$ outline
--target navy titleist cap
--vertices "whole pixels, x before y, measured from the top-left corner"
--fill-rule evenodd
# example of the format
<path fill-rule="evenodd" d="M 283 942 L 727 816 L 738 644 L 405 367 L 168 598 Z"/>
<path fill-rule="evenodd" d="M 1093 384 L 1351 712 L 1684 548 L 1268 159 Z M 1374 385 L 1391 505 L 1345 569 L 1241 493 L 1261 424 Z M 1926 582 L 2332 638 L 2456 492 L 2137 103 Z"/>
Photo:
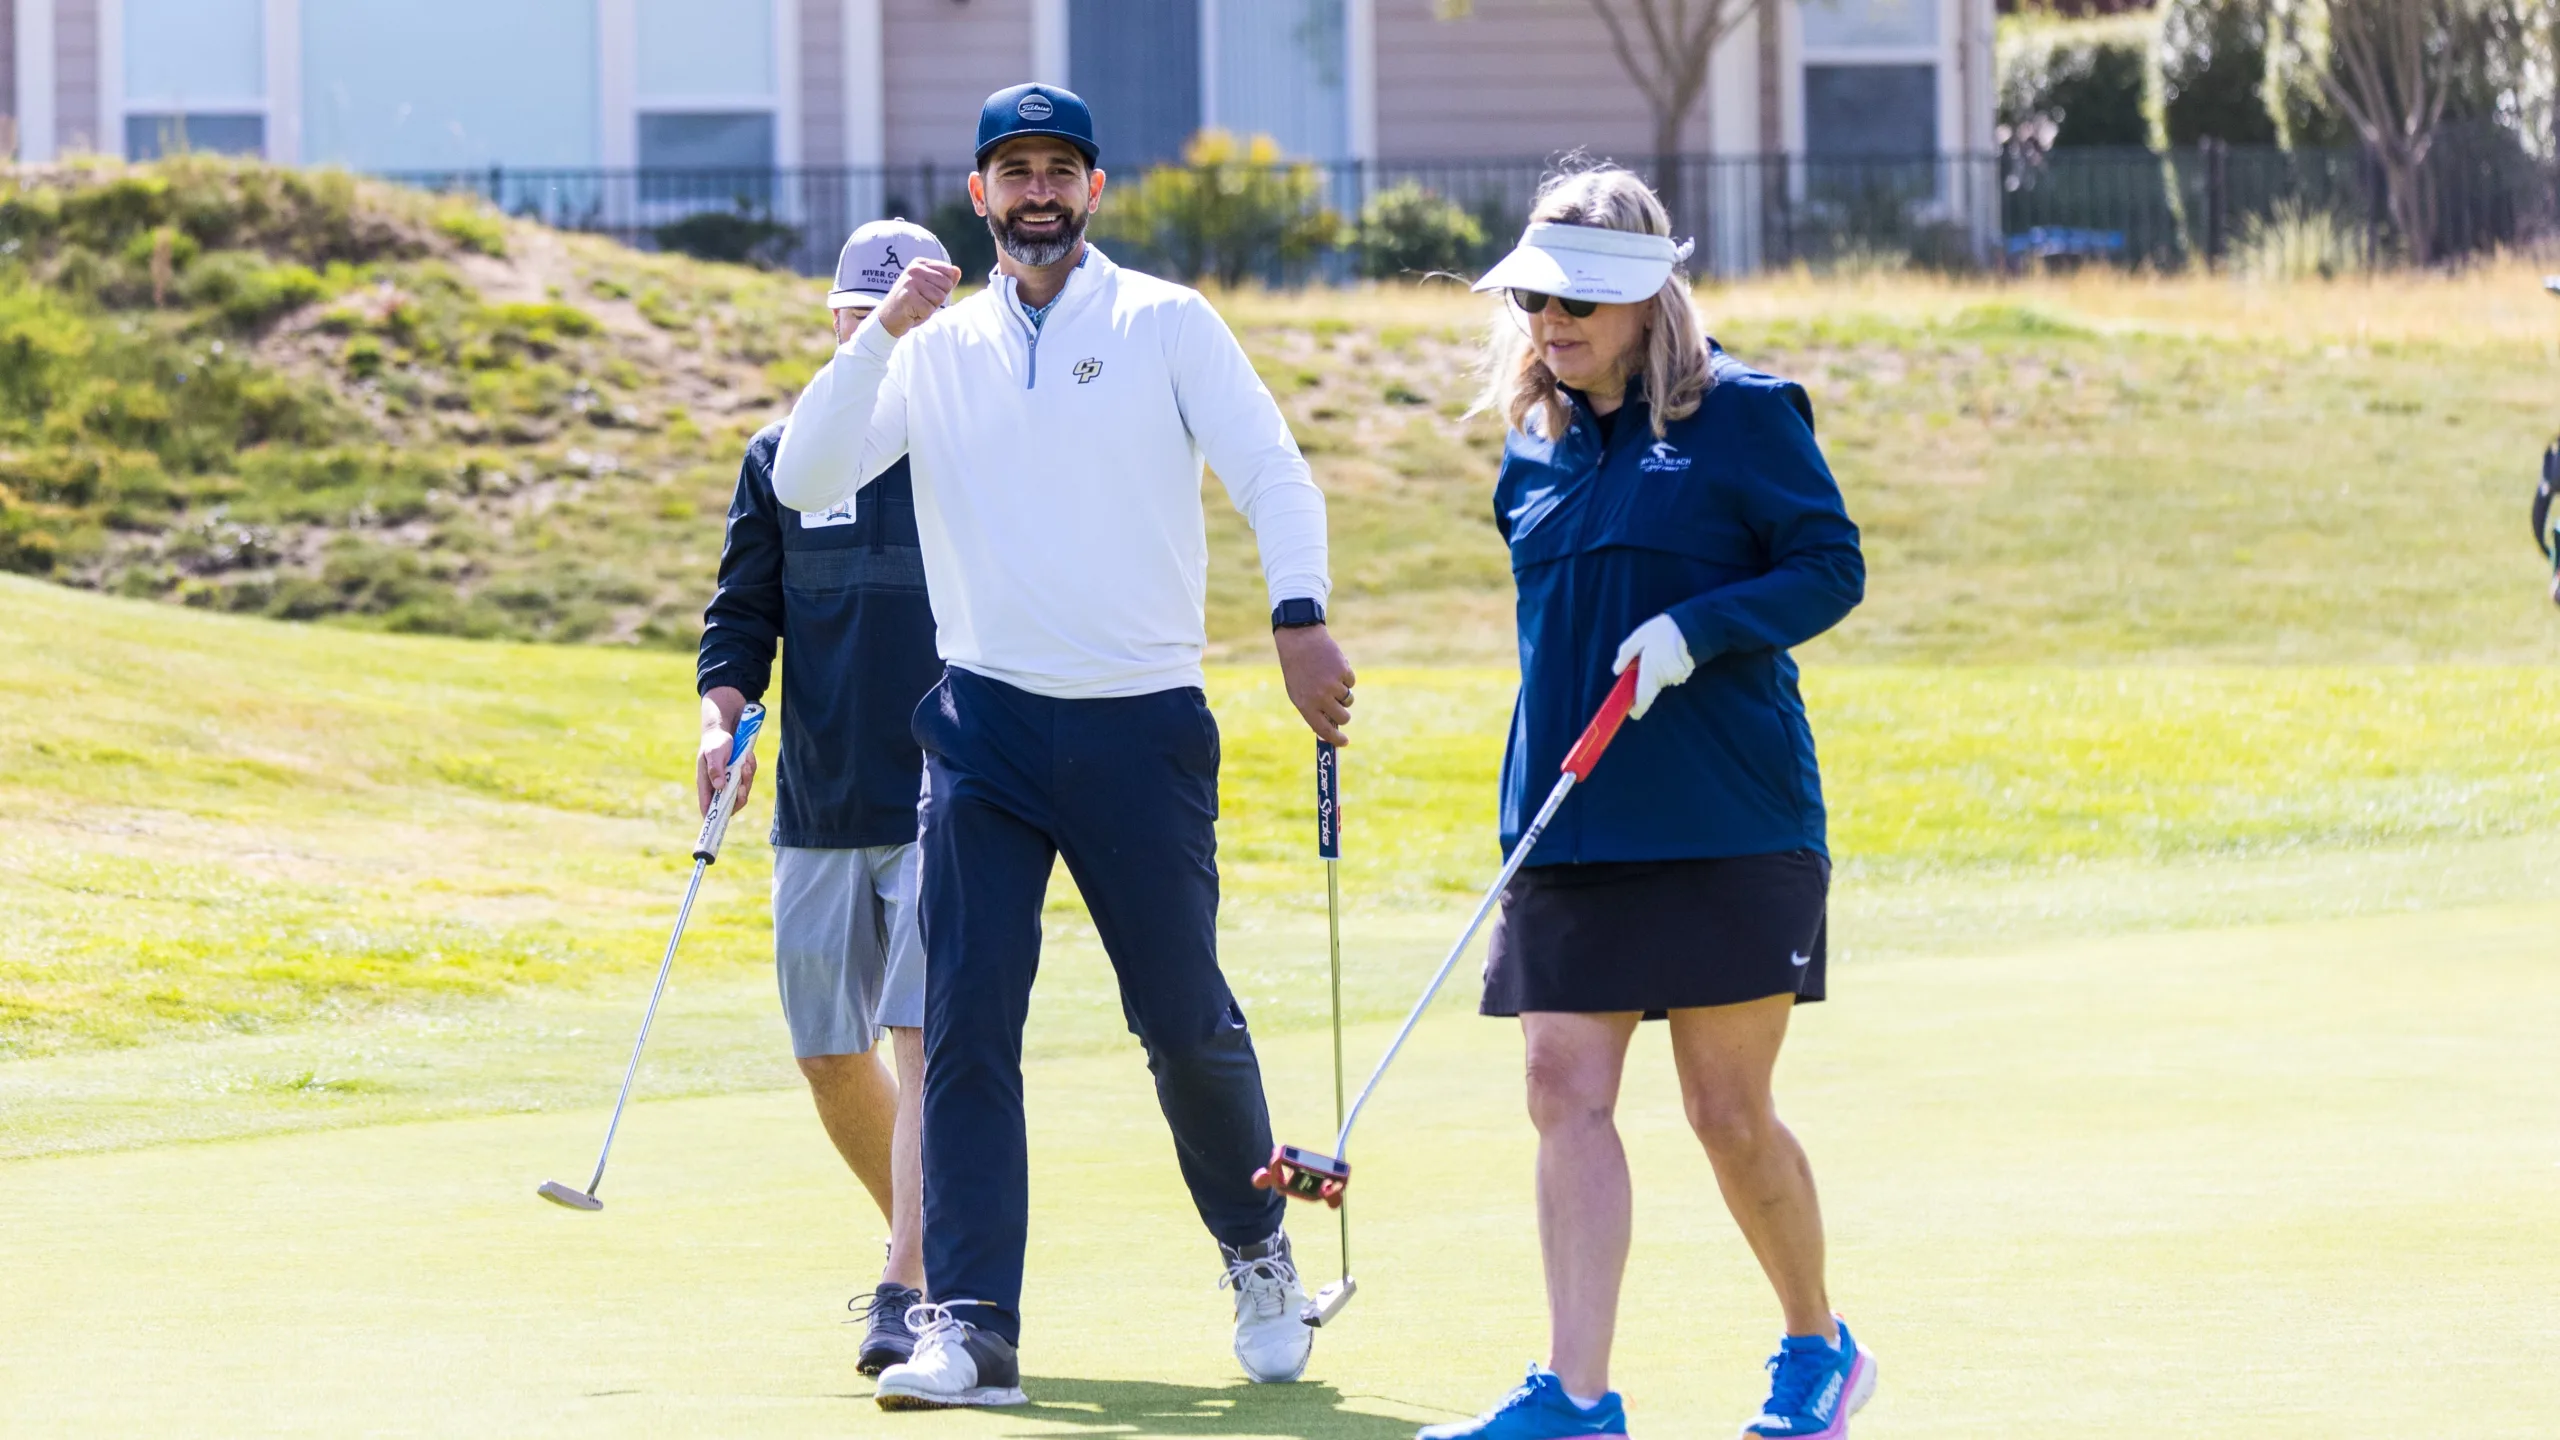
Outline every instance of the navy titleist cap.
<path fill-rule="evenodd" d="M 1025 136 L 1047 136 L 1066 140 L 1081 152 L 1089 166 L 1099 163 L 1090 110 L 1080 97 L 1061 87 L 1028 82 L 997 91 L 984 102 L 978 124 L 975 157 L 982 165 L 991 149 L 1005 140 Z"/>

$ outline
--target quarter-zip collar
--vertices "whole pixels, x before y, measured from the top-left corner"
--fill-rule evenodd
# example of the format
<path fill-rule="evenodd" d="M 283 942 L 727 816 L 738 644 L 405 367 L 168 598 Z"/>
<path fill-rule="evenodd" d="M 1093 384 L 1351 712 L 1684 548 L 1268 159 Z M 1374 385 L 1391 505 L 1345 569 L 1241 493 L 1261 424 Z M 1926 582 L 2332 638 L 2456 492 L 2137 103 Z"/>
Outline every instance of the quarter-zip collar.
<path fill-rule="evenodd" d="M 1038 349 L 1047 324 L 1055 321 L 1081 303 L 1082 297 L 1100 285 L 1102 269 L 1111 263 L 1088 240 L 1081 257 L 1058 294 L 1037 321 L 1021 299 L 1017 277 L 998 275 L 1004 305 L 1025 338 L 1027 358 L 1025 389 L 1036 389 Z"/>

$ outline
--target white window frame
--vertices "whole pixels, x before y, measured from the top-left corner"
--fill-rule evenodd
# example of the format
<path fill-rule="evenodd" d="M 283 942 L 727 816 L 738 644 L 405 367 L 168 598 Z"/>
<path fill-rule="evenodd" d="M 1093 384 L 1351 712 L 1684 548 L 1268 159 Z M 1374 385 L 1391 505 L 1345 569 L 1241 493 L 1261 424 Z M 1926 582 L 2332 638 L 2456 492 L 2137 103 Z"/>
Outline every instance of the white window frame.
<path fill-rule="evenodd" d="M 260 155 L 269 160 L 285 160 L 278 152 L 274 94 L 277 69 L 277 11 L 292 10 L 298 23 L 298 6 L 287 0 L 265 0 L 262 9 L 262 78 L 266 94 L 181 98 L 127 94 L 124 83 L 124 0 L 97 0 L 100 129 L 108 133 L 96 137 L 99 148 L 129 160 L 129 121 L 136 116 L 161 115 L 207 118 L 255 117 L 262 121 Z M 21 0 L 21 13 L 40 6 L 45 12 L 45 29 L 51 29 L 52 0 Z M 298 41 L 298 24 L 291 38 Z"/>
<path fill-rule="evenodd" d="M 598 0 L 600 137 L 603 167 L 610 170 L 638 169 L 640 116 L 647 114 L 767 113 L 774 123 L 774 168 L 779 171 L 797 168 L 802 160 L 798 0 L 763 0 L 771 7 L 774 87 L 771 94 L 729 94 L 710 92 L 642 98 L 638 93 L 638 27 L 634 0 Z M 849 27 L 862 6 L 847 5 Z M 875 54 L 878 42 L 875 4 L 872 44 Z"/>

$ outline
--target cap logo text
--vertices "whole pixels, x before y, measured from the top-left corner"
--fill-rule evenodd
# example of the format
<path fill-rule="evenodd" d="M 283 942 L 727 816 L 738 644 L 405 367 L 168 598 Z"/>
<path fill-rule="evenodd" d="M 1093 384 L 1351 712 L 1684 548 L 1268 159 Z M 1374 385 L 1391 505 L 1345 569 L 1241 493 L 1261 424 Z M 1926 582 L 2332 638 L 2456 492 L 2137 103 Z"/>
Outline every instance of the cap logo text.
<path fill-rule="evenodd" d="M 1021 98 L 1016 107 L 1018 116 L 1024 120 L 1036 123 L 1049 120 L 1054 115 L 1054 106 L 1046 96 L 1033 92 Z"/>

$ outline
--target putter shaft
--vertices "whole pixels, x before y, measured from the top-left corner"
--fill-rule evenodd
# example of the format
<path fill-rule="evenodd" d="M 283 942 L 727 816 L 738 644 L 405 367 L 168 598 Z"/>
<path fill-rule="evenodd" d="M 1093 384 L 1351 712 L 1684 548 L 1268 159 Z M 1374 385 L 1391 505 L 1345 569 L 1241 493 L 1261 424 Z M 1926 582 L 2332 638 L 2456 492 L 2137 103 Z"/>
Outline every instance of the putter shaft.
<path fill-rule="evenodd" d="M 1341 1018 L 1342 1010 L 1341 992 L 1342 974 L 1338 872 L 1338 858 L 1328 857 L 1325 862 L 1327 878 L 1334 1072 L 1338 1126 L 1347 1128 L 1344 1046 Z M 1336 1207 L 1340 1229 L 1340 1258 L 1345 1284 L 1349 1285 L 1350 1265 L 1348 1253 L 1347 1198 L 1344 1204 Z"/>
<path fill-rule="evenodd" d="M 680 940 L 710 860 L 698 857 L 658 969 L 649 1002 L 629 1059 L 592 1179 L 585 1192 L 592 1199 L 599 1188 L 619 1122 L 636 1077 L 637 1068 L 657 1009 L 663 996 Z"/>
<path fill-rule="evenodd" d="M 1335 1158 L 1347 1160 L 1347 1143 L 1359 1114 L 1493 908 L 1576 783 L 1579 775 L 1570 770 L 1563 774 L 1508 857 L 1495 880 L 1480 901 L 1464 930 L 1441 964 L 1341 1122 L 1332 1153 Z"/>
<path fill-rule="evenodd" d="M 668 984 L 674 959 L 707 868 L 716 861 L 745 779 L 745 766 L 764 723 L 765 707 L 750 703 L 741 711 L 731 743 L 726 777 L 706 812 L 693 852 L 695 863 L 657 972 L 648 1004 L 632 1049 L 591 1180 L 582 1195 L 591 1204 L 577 1208 L 597 1208 L 596 1197 L 654 1019 Z M 574 1203 L 550 1193 L 557 1182 L 548 1182 L 541 1193 L 564 1204 Z"/>

